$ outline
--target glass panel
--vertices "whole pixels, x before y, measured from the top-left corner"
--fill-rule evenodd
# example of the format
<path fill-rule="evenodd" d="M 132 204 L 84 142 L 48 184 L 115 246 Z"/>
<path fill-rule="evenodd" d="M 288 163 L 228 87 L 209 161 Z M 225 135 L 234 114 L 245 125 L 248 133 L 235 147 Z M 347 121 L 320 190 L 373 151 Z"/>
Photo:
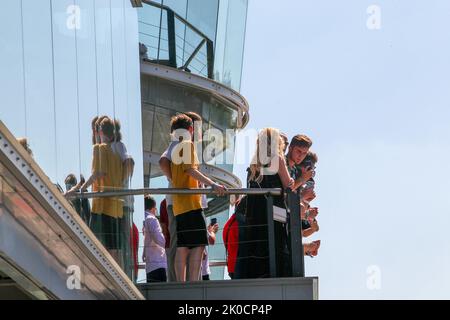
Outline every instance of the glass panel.
<path fill-rule="evenodd" d="M 240 90 L 240 86 L 243 61 L 243 55 L 245 36 L 248 0 L 221 0 L 220 5 L 215 52 L 215 63 L 214 72 L 216 80 L 238 91 Z"/>
<path fill-rule="evenodd" d="M 188 21 L 203 33 L 211 40 L 215 41 L 217 22 L 217 17 L 219 5 L 219 0 L 210 0 L 206 1 L 202 0 L 188 0 L 187 22 Z"/>
<path fill-rule="evenodd" d="M 104 115 L 121 121 L 122 142 L 126 146 L 128 155 L 134 159 L 135 165 L 132 177 L 128 177 L 128 182 L 122 185 L 123 177 L 118 178 L 117 188 L 139 188 L 143 186 L 141 109 L 139 83 L 138 42 L 137 14 L 129 1 L 117 0 L 101 0 L 95 1 L 83 0 L 39 1 L 26 0 L 2 2 L 0 6 L 0 69 L 0 84 L 2 101 L 1 118 L 16 136 L 27 136 L 35 160 L 54 183 L 59 183 L 65 192 L 65 177 L 72 172 L 79 183 L 81 172 L 87 179 L 91 174 L 93 147 L 91 121 L 95 116 Z M 143 214 L 143 201 L 138 199 L 133 203 L 130 198 L 117 199 L 125 213 L 123 218 L 116 219 L 123 240 L 117 249 L 120 263 L 131 277 L 133 265 L 130 242 L 133 207 Z M 120 159 L 117 166 L 124 170 L 124 162 Z M 75 209 L 81 210 L 74 201 Z M 94 202 L 87 201 L 92 206 Z"/>
<path fill-rule="evenodd" d="M 143 7 L 138 9 L 139 29 L 139 41 L 146 46 L 148 59 L 153 60 L 169 60 L 168 41 L 167 12 L 158 8 L 144 4 Z"/>
<path fill-rule="evenodd" d="M 22 36 L 22 14 L 20 1 L 3 1 L 0 13 L 0 82 L 1 94 L 0 119 L 16 137 L 23 137 L 27 136 L 26 123 L 25 95 L 24 94 L 24 68 L 22 56 L 23 55 Z"/>
<path fill-rule="evenodd" d="M 59 97 L 53 94 L 53 87 L 56 83 L 57 75 L 55 69 L 55 82 L 53 78 L 52 62 L 52 31 L 50 7 L 50 1 L 45 1 L 38 3 L 34 1 L 23 1 L 23 32 L 25 76 L 25 96 L 27 115 L 27 138 L 36 160 L 53 183 L 60 181 L 61 169 L 63 163 L 74 170 L 79 171 L 77 123 L 67 119 L 76 119 L 76 105 L 70 103 L 77 100 L 67 91 L 61 93 L 65 95 L 67 107 L 75 107 L 75 116 L 66 118 L 64 122 L 67 129 L 65 143 L 72 146 L 73 153 L 71 159 L 65 159 L 57 158 L 57 148 L 55 144 L 55 115 L 54 111 L 55 103 Z M 70 85 L 74 87 L 71 77 Z M 75 64 L 67 66 L 75 68 Z M 73 37 L 71 44 L 74 49 Z M 73 75 L 75 69 L 70 69 Z"/>
<path fill-rule="evenodd" d="M 170 8 L 179 15 L 185 19 L 186 19 L 187 11 L 187 3 L 191 1 L 189 0 L 163 0 L 163 4 L 168 7 Z"/>

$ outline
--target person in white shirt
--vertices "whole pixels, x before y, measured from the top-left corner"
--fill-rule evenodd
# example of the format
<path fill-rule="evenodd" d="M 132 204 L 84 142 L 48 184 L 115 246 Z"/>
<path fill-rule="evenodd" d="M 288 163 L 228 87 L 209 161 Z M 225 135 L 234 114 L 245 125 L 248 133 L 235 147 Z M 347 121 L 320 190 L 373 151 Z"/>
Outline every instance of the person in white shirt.
<path fill-rule="evenodd" d="M 148 196 L 144 199 L 146 218 L 144 222 L 144 249 L 142 258 L 146 265 L 147 283 L 156 282 L 167 282 L 167 277 L 166 272 L 167 266 L 167 262 L 165 250 L 165 239 L 161 227 L 157 218 L 156 217 L 156 202 L 153 197 Z"/>
<path fill-rule="evenodd" d="M 202 263 L 202 273 L 201 273 L 203 282 L 204 281 L 206 281 L 210 280 L 210 276 L 211 272 L 209 265 L 209 256 L 208 247 L 205 247 Z M 208 226 L 208 244 L 210 245 L 214 245 L 216 240 L 216 234 L 219 228 L 219 225 L 212 219 L 210 224 Z"/>
<path fill-rule="evenodd" d="M 177 249 L 177 244 L 176 221 L 173 212 L 173 205 L 172 196 L 168 194 L 166 198 L 167 211 L 169 224 L 168 228 L 170 236 L 170 245 L 167 251 L 167 255 L 168 279 L 169 282 L 176 282 L 175 265 L 175 257 Z M 171 141 L 168 147 L 165 151 L 161 156 L 160 161 L 160 166 L 164 173 L 167 177 L 171 176 L 170 167 L 170 163 L 172 159 L 172 151 L 180 141 Z M 168 179 L 168 189 L 173 187 L 170 179 Z"/>

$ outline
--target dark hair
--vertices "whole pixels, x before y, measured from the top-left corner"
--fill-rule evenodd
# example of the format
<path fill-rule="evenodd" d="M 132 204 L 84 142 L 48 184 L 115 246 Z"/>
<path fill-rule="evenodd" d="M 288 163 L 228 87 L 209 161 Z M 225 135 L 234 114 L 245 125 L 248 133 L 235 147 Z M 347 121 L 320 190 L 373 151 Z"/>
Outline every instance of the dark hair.
<path fill-rule="evenodd" d="M 201 116 L 194 112 L 186 112 L 185 115 L 186 115 L 194 122 L 198 121 L 202 121 L 202 120 Z"/>
<path fill-rule="evenodd" d="M 318 162 L 318 158 L 317 154 L 311 151 L 309 151 L 304 160 L 305 161 L 309 161 L 313 163 L 314 165 Z"/>
<path fill-rule="evenodd" d="M 116 142 L 120 142 L 122 139 L 122 135 L 120 131 L 121 127 L 120 121 L 117 119 L 115 119 L 114 122 L 115 141 Z"/>
<path fill-rule="evenodd" d="M 77 183 L 77 179 L 75 175 L 73 174 L 69 174 L 65 179 L 65 184 L 67 184 L 76 185 Z"/>
<path fill-rule="evenodd" d="M 114 131 L 115 127 L 114 123 L 110 118 L 106 117 L 101 121 L 100 126 L 100 127 L 103 133 L 110 141 L 110 142 L 114 142 L 115 140 L 115 135 Z"/>
<path fill-rule="evenodd" d="M 91 123 L 92 133 L 92 142 L 94 146 L 97 143 L 95 135 L 98 130 L 97 124 L 96 123 L 99 117 L 97 116 L 96 116 L 92 119 Z"/>
<path fill-rule="evenodd" d="M 170 125 L 171 127 L 171 132 L 172 132 L 179 129 L 184 129 L 188 130 L 190 128 L 188 127 L 193 127 L 193 122 L 191 118 L 185 114 L 180 114 L 173 116 L 171 119 Z"/>
<path fill-rule="evenodd" d="M 315 166 L 318 161 L 318 157 L 317 154 L 311 151 L 309 151 L 302 162 L 297 166 L 300 167 L 304 167 Z"/>
<path fill-rule="evenodd" d="M 154 208 L 156 208 L 156 203 L 155 199 L 151 196 L 146 196 L 144 199 L 144 204 L 145 210 L 150 210 Z"/>
<path fill-rule="evenodd" d="M 312 145 L 312 140 L 308 137 L 305 135 L 297 135 L 293 137 L 290 144 L 290 147 L 297 147 L 295 146 L 301 147 L 305 147 L 310 148 Z"/>

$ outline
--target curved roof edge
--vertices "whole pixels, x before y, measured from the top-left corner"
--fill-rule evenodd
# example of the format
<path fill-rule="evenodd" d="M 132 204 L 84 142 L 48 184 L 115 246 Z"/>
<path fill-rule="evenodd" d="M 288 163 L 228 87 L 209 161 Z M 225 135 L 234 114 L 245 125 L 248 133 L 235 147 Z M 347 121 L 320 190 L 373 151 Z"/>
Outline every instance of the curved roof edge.
<path fill-rule="evenodd" d="M 187 86 L 205 91 L 213 95 L 223 101 L 226 101 L 232 108 L 237 110 L 239 115 L 238 120 L 238 125 L 237 129 L 242 129 L 249 123 L 249 105 L 246 99 L 238 92 L 220 83 L 213 80 L 190 73 L 171 67 L 142 60 L 141 61 L 141 73 L 148 75 L 157 77 L 182 84 Z"/>

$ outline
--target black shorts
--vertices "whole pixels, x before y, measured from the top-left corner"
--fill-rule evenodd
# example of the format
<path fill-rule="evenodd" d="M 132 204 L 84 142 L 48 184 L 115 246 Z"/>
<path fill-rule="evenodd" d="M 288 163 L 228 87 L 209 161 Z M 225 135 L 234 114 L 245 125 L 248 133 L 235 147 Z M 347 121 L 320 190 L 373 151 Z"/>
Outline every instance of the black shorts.
<path fill-rule="evenodd" d="M 207 246 L 208 242 L 206 224 L 202 209 L 198 209 L 181 214 L 176 216 L 177 238 L 177 247 L 186 247 L 190 249 L 197 247 L 203 246 Z"/>
<path fill-rule="evenodd" d="M 91 228 L 94 233 L 107 250 L 116 250 L 121 248 L 122 237 L 120 236 L 121 232 L 120 222 L 121 219 L 116 218 L 106 215 L 93 213 L 91 217 Z"/>

